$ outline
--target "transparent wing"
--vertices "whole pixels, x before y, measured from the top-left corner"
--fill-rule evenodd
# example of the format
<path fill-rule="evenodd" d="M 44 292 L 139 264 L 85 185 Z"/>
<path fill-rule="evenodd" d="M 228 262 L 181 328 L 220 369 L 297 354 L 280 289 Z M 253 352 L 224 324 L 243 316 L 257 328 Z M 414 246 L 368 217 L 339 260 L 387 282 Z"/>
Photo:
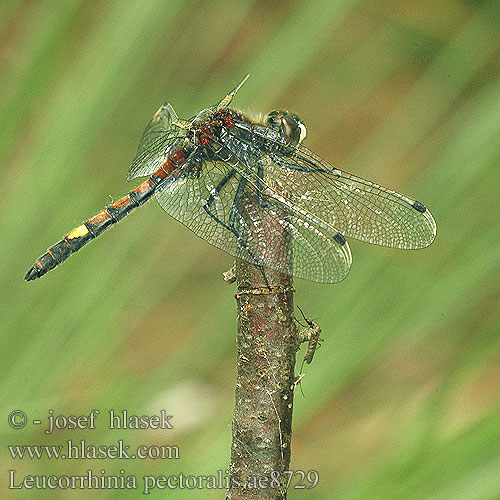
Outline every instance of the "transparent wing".
<path fill-rule="evenodd" d="M 156 112 L 153 118 L 144 131 L 135 156 L 133 161 L 127 173 L 126 178 L 129 181 L 137 177 L 150 175 L 160 168 L 169 152 L 176 140 L 185 137 L 185 128 L 178 125 L 179 121 L 177 116 L 170 104 L 166 103 Z"/>
<path fill-rule="evenodd" d="M 232 255 L 257 265 L 274 269 L 290 275 L 318 282 L 337 282 L 346 277 L 351 264 L 351 256 L 348 244 L 344 241 L 335 239 L 337 232 L 332 228 L 307 214 L 294 211 L 277 196 L 265 196 L 262 190 L 257 188 L 259 182 L 255 174 L 241 163 L 205 162 L 198 176 L 186 176 L 171 182 L 155 194 L 159 203 L 166 212 L 184 224 L 202 239 Z"/>
<path fill-rule="evenodd" d="M 432 243 L 436 235 L 436 224 L 430 212 L 419 202 L 377 184 L 336 169 L 303 146 L 292 146 L 278 140 L 271 141 L 265 132 L 260 133 L 257 126 L 254 131 L 265 144 L 266 175 L 287 188 L 292 202 L 303 210 L 313 214 L 325 223 L 334 227 L 345 236 L 374 244 L 405 249 L 415 249 L 427 247 Z"/>
<path fill-rule="evenodd" d="M 374 244 L 404 249 L 417 249 L 427 247 L 434 241 L 436 234 L 436 225 L 431 213 L 420 202 L 377 184 L 336 169 L 303 146 L 299 147 L 290 159 L 291 166 L 285 165 L 285 169 L 282 173 L 290 184 L 297 200 L 325 221 L 331 223 L 346 236 Z M 275 174 L 278 169 L 275 163 Z"/>

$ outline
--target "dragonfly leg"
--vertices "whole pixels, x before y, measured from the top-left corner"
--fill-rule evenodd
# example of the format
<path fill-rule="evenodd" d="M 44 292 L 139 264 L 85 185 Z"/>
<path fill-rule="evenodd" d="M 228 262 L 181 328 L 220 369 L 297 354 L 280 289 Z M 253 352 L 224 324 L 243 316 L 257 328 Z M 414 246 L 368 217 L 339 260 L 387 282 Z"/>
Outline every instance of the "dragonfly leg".
<path fill-rule="evenodd" d="M 244 191 L 248 182 L 246 178 L 242 177 L 239 183 L 232 205 L 229 218 L 229 226 L 234 228 L 234 224 L 236 216 L 238 212 L 239 205 Z"/>
<path fill-rule="evenodd" d="M 211 218 L 234 235 L 239 245 L 250 257 L 255 265 L 260 269 L 267 287 L 271 290 L 271 288 L 264 271 L 264 266 L 260 263 L 258 258 L 254 256 L 252 251 L 248 248 L 247 243 L 243 238 L 240 233 L 235 227 L 235 219 L 238 212 L 238 207 L 248 181 L 245 177 L 242 177 L 239 183 L 233 203 L 230 211 L 229 224 L 227 224 L 210 211 L 210 207 L 213 203 L 221 190 L 235 174 L 237 170 L 230 170 L 219 183 L 208 198 L 204 205 L 204 209 Z"/>
<path fill-rule="evenodd" d="M 243 176 L 240 181 L 233 202 L 230 213 L 229 221 L 229 225 L 233 230 L 234 235 L 239 234 L 235 227 L 235 219 L 237 214 L 241 199 L 244 193 L 248 180 Z M 259 261 L 252 253 L 247 247 L 241 236 L 237 237 L 239 242 L 252 259 L 255 265 L 259 268 L 261 272 L 267 287 L 271 290 L 271 287 L 267 278 L 265 274 L 264 267 Z M 261 198 L 258 192 L 258 202 L 260 207 L 262 208 L 261 203 Z M 263 174 L 263 168 L 262 170 L 262 176 Z"/>
<path fill-rule="evenodd" d="M 226 174 L 216 187 L 211 193 L 209 197 L 206 201 L 204 206 L 206 207 L 205 209 L 208 213 L 207 209 L 213 202 L 227 182 L 236 174 L 236 170 L 232 169 Z"/>
<path fill-rule="evenodd" d="M 222 189 L 232 177 L 237 173 L 234 169 L 227 173 L 211 193 L 208 199 L 204 203 L 203 207 L 207 214 L 215 221 L 223 227 L 235 235 L 238 241 L 240 237 L 239 234 L 236 230 L 225 223 L 209 210 L 211 206 Z M 234 202 L 231 211 L 231 215 L 233 212 Z"/>
<path fill-rule="evenodd" d="M 262 163 L 259 158 L 258 164 L 257 177 L 258 178 L 257 185 L 257 201 L 259 205 L 260 208 L 264 208 L 265 204 L 264 203 L 263 193 L 265 184 L 264 183 L 264 167 Z"/>

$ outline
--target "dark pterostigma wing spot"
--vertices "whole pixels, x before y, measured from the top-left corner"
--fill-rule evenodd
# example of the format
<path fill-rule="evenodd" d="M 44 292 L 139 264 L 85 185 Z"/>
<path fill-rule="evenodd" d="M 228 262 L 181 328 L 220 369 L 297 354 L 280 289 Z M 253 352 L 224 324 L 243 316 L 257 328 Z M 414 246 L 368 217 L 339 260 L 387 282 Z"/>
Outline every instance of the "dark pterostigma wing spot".
<path fill-rule="evenodd" d="M 336 235 L 335 233 L 334 239 L 339 245 L 343 245 L 346 243 L 346 239 L 345 238 L 341 233 L 337 233 Z"/>
<path fill-rule="evenodd" d="M 423 204 L 417 201 L 415 201 L 412 206 L 413 206 L 413 208 L 419 212 L 424 213 L 425 213 L 427 209 L 426 208 Z"/>

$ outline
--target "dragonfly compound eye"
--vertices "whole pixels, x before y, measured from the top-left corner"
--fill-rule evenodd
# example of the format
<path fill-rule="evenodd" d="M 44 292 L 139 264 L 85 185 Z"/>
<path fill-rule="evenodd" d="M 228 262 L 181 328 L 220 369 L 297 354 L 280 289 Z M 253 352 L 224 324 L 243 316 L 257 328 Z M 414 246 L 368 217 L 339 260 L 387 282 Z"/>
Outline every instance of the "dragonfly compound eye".
<path fill-rule="evenodd" d="M 296 114 L 290 114 L 286 111 L 272 111 L 268 116 L 267 121 L 269 126 L 277 130 L 288 140 L 295 143 L 301 143 L 306 135 L 306 129 L 304 125 Z"/>
<path fill-rule="evenodd" d="M 282 116 L 282 123 L 281 127 L 284 134 L 291 141 L 296 143 L 300 143 L 305 138 L 306 132 L 305 126 L 301 122 L 297 115 L 292 115 L 286 114 Z"/>

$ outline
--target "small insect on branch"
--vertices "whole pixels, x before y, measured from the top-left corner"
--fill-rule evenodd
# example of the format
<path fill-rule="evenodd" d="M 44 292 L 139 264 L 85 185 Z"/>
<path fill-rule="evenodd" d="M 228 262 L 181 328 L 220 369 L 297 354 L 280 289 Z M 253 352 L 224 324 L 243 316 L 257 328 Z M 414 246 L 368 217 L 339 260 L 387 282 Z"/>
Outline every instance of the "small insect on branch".
<path fill-rule="evenodd" d="M 320 326 L 309 318 L 307 318 L 301 308 L 297 306 L 302 315 L 305 322 L 308 326 L 300 330 L 298 334 L 300 343 L 309 342 L 302 362 L 301 371 L 304 363 L 310 364 L 312 362 L 315 352 L 321 345 L 320 341 L 324 340 L 320 338 L 321 330 Z"/>

